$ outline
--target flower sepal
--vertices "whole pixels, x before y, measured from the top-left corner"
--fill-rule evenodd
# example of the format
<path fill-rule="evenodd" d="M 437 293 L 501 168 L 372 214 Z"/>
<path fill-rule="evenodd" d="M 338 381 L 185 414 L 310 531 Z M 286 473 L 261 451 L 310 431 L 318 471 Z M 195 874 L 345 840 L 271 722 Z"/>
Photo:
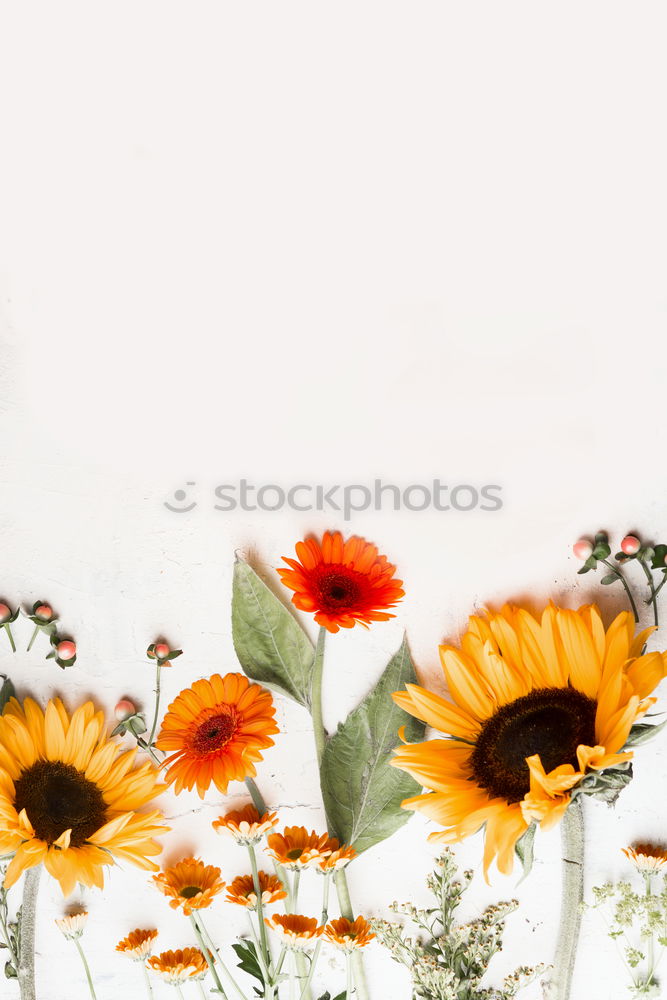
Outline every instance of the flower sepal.
<path fill-rule="evenodd" d="M 171 661 L 183 654 L 183 649 L 172 649 L 165 643 L 161 641 L 156 641 L 148 646 L 146 653 L 150 659 L 155 659 L 160 667 L 167 667 L 171 666 Z"/>
<path fill-rule="evenodd" d="M 46 659 L 54 659 L 56 663 L 61 669 L 65 669 L 74 665 L 77 658 L 75 643 L 70 640 L 62 640 L 57 634 L 54 627 L 54 631 L 50 635 L 51 651 L 47 654 Z"/>
<path fill-rule="evenodd" d="M 611 552 L 606 532 L 598 532 L 595 536 L 594 545 L 591 555 L 586 559 L 582 568 L 577 573 L 581 575 L 597 568 L 598 562 L 608 558 Z"/>
<path fill-rule="evenodd" d="M 129 734 L 136 738 L 138 738 L 147 731 L 147 727 L 144 715 L 139 712 L 135 713 L 120 721 L 112 731 L 111 735 L 113 736 Z"/>
<path fill-rule="evenodd" d="M 610 806 L 615 804 L 622 790 L 629 784 L 633 777 L 633 769 L 631 761 L 627 761 L 602 771 L 595 771 L 587 773 L 572 792 L 573 799 L 577 794 L 589 795 L 600 799 Z"/>

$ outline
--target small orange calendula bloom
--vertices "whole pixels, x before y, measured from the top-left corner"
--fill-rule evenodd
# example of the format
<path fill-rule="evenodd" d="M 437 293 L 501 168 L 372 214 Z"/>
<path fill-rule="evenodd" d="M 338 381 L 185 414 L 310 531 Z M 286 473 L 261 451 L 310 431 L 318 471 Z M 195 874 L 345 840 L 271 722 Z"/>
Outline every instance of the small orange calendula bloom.
<path fill-rule="evenodd" d="M 347 866 L 353 859 L 357 857 L 357 852 L 350 846 L 343 845 L 334 850 L 328 855 L 319 859 L 317 863 L 318 870 L 324 874 L 337 871 Z"/>
<path fill-rule="evenodd" d="M 253 911 L 257 908 L 257 895 L 252 875 L 243 875 L 235 878 L 228 887 L 227 901 L 235 904 L 244 906 Z M 261 901 L 263 906 L 267 906 L 288 896 L 280 879 L 263 871 L 258 871 L 258 877 L 261 893 Z"/>
<path fill-rule="evenodd" d="M 153 881 L 164 895 L 171 898 L 169 905 L 173 908 L 181 908 L 188 917 L 192 911 L 210 906 L 213 900 L 225 887 L 225 883 L 220 877 L 221 871 L 218 867 L 206 865 L 199 859 L 189 857 L 153 877 Z"/>
<path fill-rule="evenodd" d="M 625 855 L 634 865 L 638 872 L 650 874 L 654 873 L 664 868 L 667 864 L 667 849 L 654 844 L 643 842 L 630 847 L 623 848 L 622 850 Z"/>
<path fill-rule="evenodd" d="M 358 916 L 353 922 L 345 918 L 336 919 L 329 922 L 324 929 L 324 935 L 327 940 L 338 948 L 346 952 L 350 952 L 365 947 L 375 936 L 371 931 L 370 923 L 362 916 Z"/>
<path fill-rule="evenodd" d="M 283 833 L 272 833 L 267 839 L 267 853 L 280 864 L 289 869 L 293 870 L 313 867 L 335 850 L 339 850 L 339 842 L 327 834 L 318 835 L 314 830 L 308 833 L 305 827 L 292 826 L 284 829 Z"/>
<path fill-rule="evenodd" d="M 153 945 L 158 935 L 157 929 L 135 929 L 125 938 L 118 943 L 116 947 L 116 951 L 126 954 L 134 961 L 138 961 L 145 962 L 152 952 Z"/>
<path fill-rule="evenodd" d="M 182 691 L 168 708 L 156 745 L 167 754 L 167 782 L 174 784 L 175 793 L 196 787 L 201 798 L 212 783 L 224 794 L 231 780 L 242 780 L 257 775 L 254 764 L 262 759 L 262 751 L 274 745 L 272 735 L 280 731 L 274 720 L 275 711 L 271 694 L 259 685 L 252 683 L 242 674 L 230 673 L 223 677 L 218 674 L 196 681 L 191 688 Z"/>
<path fill-rule="evenodd" d="M 284 585 L 295 592 L 291 602 L 302 611 L 315 612 L 315 621 L 333 634 L 341 628 L 352 628 L 357 622 L 366 626 L 375 621 L 385 621 L 395 616 L 386 611 L 393 607 L 404 595 L 402 581 L 395 578 L 396 567 L 379 554 L 376 546 L 357 536 L 352 536 L 345 542 L 340 532 L 325 532 L 321 542 L 312 537 L 296 544 L 297 559 L 283 557 L 289 568 L 279 568 L 278 572 Z"/>
<path fill-rule="evenodd" d="M 188 981 L 202 979 L 206 976 L 208 969 L 206 959 L 199 948 L 190 947 L 180 950 L 163 952 L 159 955 L 149 958 L 147 962 L 148 967 L 165 982 L 175 986 L 180 985 Z"/>
<path fill-rule="evenodd" d="M 231 811 L 211 823 L 217 833 L 228 832 L 240 844 L 257 844 L 270 830 L 274 829 L 278 822 L 278 815 L 274 812 L 268 812 L 260 816 L 259 812 L 251 803 L 239 810 Z"/>
<path fill-rule="evenodd" d="M 306 948 L 323 933 L 324 928 L 318 925 L 317 919 L 294 914 L 277 914 L 271 917 L 265 918 L 265 924 L 280 935 L 286 947 L 292 950 L 302 950 Z"/>

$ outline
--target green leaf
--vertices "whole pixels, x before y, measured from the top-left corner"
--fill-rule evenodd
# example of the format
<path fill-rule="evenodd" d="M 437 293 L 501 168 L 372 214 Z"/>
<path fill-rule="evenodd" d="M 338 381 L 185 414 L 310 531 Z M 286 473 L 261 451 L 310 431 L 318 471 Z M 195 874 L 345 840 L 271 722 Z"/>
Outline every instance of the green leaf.
<path fill-rule="evenodd" d="M 254 943 L 250 941 L 245 941 L 232 944 L 232 948 L 236 953 L 239 960 L 237 964 L 240 969 L 259 981 L 264 988 L 264 979 L 257 955 Z"/>
<path fill-rule="evenodd" d="M 375 687 L 339 727 L 327 743 L 323 755 L 321 770 L 322 791 L 330 832 L 344 843 L 353 845 L 359 854 L 390 836 L 409 819 L 410 813 L 401 808 L 402 800 L 419 792 L 420 786 L 411 776 L 391 766 L 392 751 L 401 743 L 397 732 L 401 726 L 406 726 L 406 738 L 413 742 L 423 739 L 425 726 L 402 710 L 391 698 L 392 693 L 416 681 L 415 669 L 405 637 L 400 648 L 390 661 Z"/>
<path fill-rule="evenodd" d="M 661 723 L 654 725 L 639 723 L 632 726 L 625 747 L 634 747 L 642 745 L 650 741 L 667 726 L 667 719 Z"/>
<path fill-rule="evenodd" d="M 601 578 L 600 583 L 605 586 L 613 584 L 619 580 L 618 575 L 614 573 L 610 573 Z"/>
<path fill-rule="evenodd" d="M 12 680 L 6 675 L 0 673 L 0 677 L 4 678 L 3 682 L 0 688 L 0 714 L 4 709 L 4 708 L 11 698 L 16 696 L 15 689 Z"/>
<path fill-rule="evenodd" d="M 235 650 L 241 666 L 248 677 L 279 691 L 310 709 L 311 699 L 310 694 L 314 652 L 313 644 L 289 610 L 274 595 L 249 565 L 242 560 L 237 560 L 234 570 L 232 609 L 232 631 Z"/>
<path fill-rule="evenodd" d="M 667 555 L 667 545 L 661 543 L 655 546 L 652 562 L 652 567 L 655 569 L 665 569 L 665 558 Z"/>
<path fill-rule="evenodd" d="M 519 839 L 515 846 L 515 851 L 523 867 L 523 872 L 522 881 L 529 875 L 532 869 L 534 861 L 534 841 L 537 828 L 537 824 L 533 822 Z"/>

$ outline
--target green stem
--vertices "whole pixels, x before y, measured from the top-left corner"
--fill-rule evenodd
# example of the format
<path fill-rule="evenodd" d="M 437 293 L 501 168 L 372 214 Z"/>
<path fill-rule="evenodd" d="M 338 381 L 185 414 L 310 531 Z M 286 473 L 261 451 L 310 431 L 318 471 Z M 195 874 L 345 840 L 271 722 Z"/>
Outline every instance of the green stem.
<path fill-rule="evenodd" d="M 348 953 L 346 957 L 346 970 L 347 974 L 346 987 L 346 1000 L 351 1000 L 352 995 L 353 983 L 352 956 Z"/>
<path fill-rule="evenodd" d="M 639 616 L 635 602 L 627 581 L 621 571 L 615 566 L 607 560 L 604 559 L 600 561 L 606 566 L 618 577 L 624 588 L 628 597 L 636 623 L 639 623 Z"/>
<path fill-rule="evenodd" d="M 153 988 L 151 983 L 150 978 L 147 967 L 143 962 L 142 964 L 142 968 L 144 976 L 147 992 L 149 1000 L 153 1000 L 154 996 Z"/>
<path fill-rule="evenodd" d="M 149 738 L 147 742 L 152 746 L 157 728 L 159 715 L 159 711 L 161 692 L 161 664 L 158 660 L 156 667 L 156 679 L 155 696 L 156 694 L 155 711 L 152 726 Z"/>
<path fill-rule="evenodd" d="M 74 942 L 81 958 L 85 971 L 92 1000 L 97 1000 L 93 982 L 89 966 L 82 947 L 78 938 L 73 938 Z"/>
<path fill-rule="evenodd" d="M 320 934 L 313 954 L 309 971 L 299 1000 L 305 1000 L 306 996 L 309 991 L 322 946 L 322 937 Z M 328 920 L 328 904 L 331 873 L 327 873 L 324 877 L 321 920 L 320 921 L 321 925 L 325 926 Z"/>
<path fill-rule="evenodd" d="M 40 626 L 36 624 L 27 649 L 27 651 L 30 651 L 38 634 L 40 630 Z"/>
<path fill-rule="evenodd" d="M 564 815 L 562 822 L 563 869 L 561 915 L 553 972 L 546 993 L 547 1000 L 569 1000 L 580 929 L 583 898 L 584 878 L 584 820 L 582 797 L 575 797 Z"/>
<path fill-rule="evenodd" d="M 651 596 L 649 603 L 653 605 L 654 621 L 656 629 L 659 627 L 659 620 L 658 607 L 656 597 L 657 595 L 652 574 L 649 568 L 641 558 L 639 562 L 646 576 Z"/>
<path fill-rule="evenodd" d="M 648 941 L 647 956 L 648 971 L 646 981 L 646 985 L 650 985 L 653 980 L 655 972 L 654 931 L 650 927 L 651 933 Z M 651 879 L 651 873 L 647 871 L 644 875 L 646 890 L 646 896 L 648 902 L 652 896 Z"/>
<path fill-rule="evenodd" d="M 222 971 L 229 982 L 242 1000 L 248 1000 L 222 959 L 218 950 L 213 943 L 202 919 L 201 914 L 199 914 L 196 923 L 199 931 L 211 956 L 215 957 Z M 225 995 L 221 985 L 218 985 L 224 998 Z M 216 983 L 221 984 L 216 973 Z"/>
<path fill-rule="evenodd" d="M 207 963 L 209 970 L 218 990 L 222 996 L 223 1000 L 227 1000 L 226 994 L 216 970 L 212 953 L 205 942 L 201 927 L 194 913 L 190 913 L 190 917 L 198 943 Z"/>
<path fill-rule="evenodd" d="M 260 816 L 264 815 L 268 810 L 267 809 L 266 804 L 260 791 L 254 780 L 250 777 L 246 777 L 245 782 L 255 807 L 260 814 Z"/>
<path fill-rule="evenodd" d="M 205 991 L 201 980 L 199 978 L 197 981 L 198 990 L 203 1000 L 207 1000 L 206 992 Z"/>
<path fill-rule="evenodd" d="M 20 943 L 19 963 L 17 968 L 21 1000 L 36 1000 L 35 971 L 35 925 L 36 907 L 41 869 L 41 864 L 27 870 L 24 877 L 23 896 L 19 925 Z"/>
<path fill-rule="evenodd" d="M 335 880 L 341 915 L 351 921 L 355 920 L 346 874 L 346 869 L 342 868 L 336 873 Z M 361 949 L 356 949 L 352 956 L 353 969 L 358 1000 L 369 1000 L 370 996 L 363 961 Z"/>
<path fill-rule="evenodd" d="M 327 734 L 323 723 L 322 700 L 322 689 L 325 643 L 327 631 L 324 627 L 320 627 L 314 658 L 311 686 L 311 707 L 318 767 L 320 767 L 327 738 Z"/>
<path fill-rule="evenodd" d="M 257 899 L 256 909 L 259 926 L 259 933 L 262 953 L 266 970 L 270 977 L 272 958 L 269 945 L 266 926 L 264 922 L 262 896 L 262 891 L 259 876 L 256 854 L 254 845 L 248 843 L 247 847 L 250 860 L 254 886 Z"/>
<path fill-rule="evenodd" d="M 16 647 L 10 625 L 11 624 L 7 623 L 3 626 L 6 631 L 9 639 L 12 650 L 12 652 L 16 653 Z"/>
<path fill-rule="evenodd" d="M 177 993 L 177 994 L 180 999 L 180 1000 L 184 1000 L 184 995 L 182 990 L 180 984 L 176 983 L 175 985 L 174 983 Z"/>

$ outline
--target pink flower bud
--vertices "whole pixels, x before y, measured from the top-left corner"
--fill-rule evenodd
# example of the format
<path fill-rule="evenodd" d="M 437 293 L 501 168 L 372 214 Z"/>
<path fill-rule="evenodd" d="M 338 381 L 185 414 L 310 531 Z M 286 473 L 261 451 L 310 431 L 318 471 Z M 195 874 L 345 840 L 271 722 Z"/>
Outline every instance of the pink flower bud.
<path fill-rule="evenodd" d="M 10 618 L 12 613 L 10 608 L 4 603 L 0 603 L 0 625 L 6 621 Z"/>
<path fill-rule="evenodd" d="M 42 604 L 37 607 L 34 612 L 35 617 L 46 620 L 52 619 L 53 615 L 53 609 L 47 604 Z"/>
<path fill-rule="evenodd" d="M 587 560 L 592 555 L 593 547 L 590 541 L 586 539 L 579 539 L 573 546 L 573 554 L 579 559 L 583 561 Z"/>
<path fill-rule="evenodd" d="M 623 538 L 620 546 L 623 553 L 630 556 L 637 554 L 641 547 L 641 542 L 636 536 L 628 535 Z"/>
<path fill-rule="evenodd" d="M 114 710 L 115 718 L 120 722 L 124 721 L 132 716 L 136 713 L 136 709 L 134 705 L 130 700 L 122 699 L 117 704 Z"/>
<path fill-rule="evenodd" d="M 76 646 L 74 642 L 65 640 L 59 643 L 56 648 L 57 655 L 62 660 L 71 660 L 76 654 Z"/>
<path fill-rule="evenodd" d="M 169 646 L 164 643 L 157 643 L 154 648 L 155 654 L 159 659 L 165 659 L 168 655 L 170 651 Z"/>

